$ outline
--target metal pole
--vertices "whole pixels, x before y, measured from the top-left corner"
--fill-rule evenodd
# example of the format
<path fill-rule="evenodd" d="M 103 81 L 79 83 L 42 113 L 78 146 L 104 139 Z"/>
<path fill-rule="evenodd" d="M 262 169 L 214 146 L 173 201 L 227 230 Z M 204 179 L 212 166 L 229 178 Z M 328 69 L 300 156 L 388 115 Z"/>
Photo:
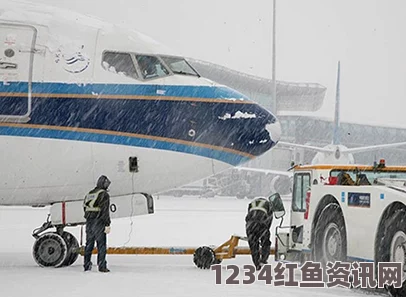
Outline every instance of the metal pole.
<path fill-rule="evenodd" d="M 276 117 L 277 115 L 277 108 L 276 87 L 276 42 L 275 38 L 276 34 L 276 0 L 273 0 L 273 27 L 272 48 L 272 84 L 273 82 L 272 89 L 272 100 L 271 111 Z"/>
<path fill-rule="evenodd" d="M 340 125 L 340 61 L 338 61 L 337 76 L 336 92 L 335 111 L 334 119 L 333 138 L 333 144 L 336 145 L 340 144 L 340 133 L 339 129 Z"/>

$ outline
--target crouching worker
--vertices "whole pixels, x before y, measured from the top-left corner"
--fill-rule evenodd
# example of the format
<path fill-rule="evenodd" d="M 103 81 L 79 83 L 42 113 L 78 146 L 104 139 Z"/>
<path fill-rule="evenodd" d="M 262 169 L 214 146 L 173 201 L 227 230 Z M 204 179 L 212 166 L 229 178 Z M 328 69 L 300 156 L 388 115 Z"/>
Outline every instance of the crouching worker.
<path fill-rule="evenodd" d="M 270 254 L 271 243 L 270 238 L 270 228 L 272 224 L 273 218 L 273 212 L 271 208 L 271 203 L 267 199 L 263 198 L 255 198 L 248 206 L 248 212 L 245 218 L 246 224 L 246 235 L 247 233 L 249 247 L 251 252 L 252 260 L 257 270 L 260 270 L 263 264 L 267 264 L 267 261 Z"/>
<path fill-rule="evenodd" d="M 86 244 L 84 256 L 84 271 L 90 271 L 92 267 L 91 256 L 96 241 L 97 243 L 98 254 L 97 258 L 98 268 L 100 272 L 111 272 L 107 267 L 106 256 L 106 234 L 110 234 L 110 215 L 109 211 L 110 207 L 110 197 L 107 191 L 111 182 L 106 176 L 102 175 L 98 179 L 96 187 L 89 192 L 85 197 L 83 206 L 84 208 L 84 216 L 86 220 Z"/>

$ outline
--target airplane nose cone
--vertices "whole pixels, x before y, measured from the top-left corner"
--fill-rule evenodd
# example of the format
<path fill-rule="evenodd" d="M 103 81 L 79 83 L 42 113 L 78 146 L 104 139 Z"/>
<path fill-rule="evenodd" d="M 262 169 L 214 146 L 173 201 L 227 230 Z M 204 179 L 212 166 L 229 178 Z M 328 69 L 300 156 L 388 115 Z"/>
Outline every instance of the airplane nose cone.
<path fill-rule="evenodd" d="M 216 144 L 223 147 L 223 151 L 233 153 L 235 157 L 232 163 L 235 166 L 239 165 L 255 158 L 263 154 L 274 147 L 280 139 L 281 135 L 281 125 L 277 118 L 269 111 L 254 102 L 246 101 L 239 104 L 220 104 L 216 107 L 215 120 L 211 136 Z"/>
<path fill-rule="evenodd" d="M 229 143 L 231 147 L 248 155 L 252 158 L 258 157 L 274 147 L 280 139 L 281 133 L 281 126 L 279 121 L 271 112 L 256 104 L 241 106 L 239 109 L 229 116 L 233 126 L 229 139 L 234 141 Z"/>
<path fill-rule="evenodd" d="M 275 119 L 275 122 L 266 125 L 266 129 L 270 135 L 270 138 L 273 144 L 272 147 L 278 143 L 280 139 L 281 135 L 281 126 L 279 121 L 276 117 Z"/>
<path fill-rule="evenodd" d="M 179 144 L 175 149 L 185 151 L 217 160 L 232 166 L 237 166 L 249 161 L 263 154 L 274 147 L 280 139 L 281 133 L 281 126 L 274 114 L 241 94 L 231 89 L 222 87 L 215 87 L 206 91 L 214 92 L 209 99 L 200 99 L 192 102 L 184 101 L 178 102 L 170 108 L 165 125 L 158 126 L 165 137 L 179 139 Z M 181 145 L 193 143 L 188 148 Z"/>

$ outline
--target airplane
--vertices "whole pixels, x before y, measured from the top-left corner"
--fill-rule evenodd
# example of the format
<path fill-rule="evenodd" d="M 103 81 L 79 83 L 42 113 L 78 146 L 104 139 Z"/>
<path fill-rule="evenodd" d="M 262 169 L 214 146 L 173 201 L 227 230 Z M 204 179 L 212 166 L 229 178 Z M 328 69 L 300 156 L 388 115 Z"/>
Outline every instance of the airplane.
<path fill-rule="evenodd" d="M 33 258 L 40 267 L 62 267 L 72 265 L 78 257 L 78 241 L 65 227 L 83 225 L 83 197 L 94 186 L 99 175 L 106 175 L 110 179 L 111 219 L 154 213 L 153 194 L 210 176 L 253 159 L 273 148 L 280 139 L 281 127 L 275 115 L 237 91 L 204 78 L 179 54 L 138 31 L 105 22 L 96 18 L 57 8 L 20 1 L 6 1 L 0 9 L 0 145 L 1 149 L 0 162 L 0 206 L 17 206 L 50 207 L 50 213 L 45 223 L 33 231 L 34 239 Z M 44 232 L 52 227 L 57 231 Z"/>
<path fill-rule="evenodd" d="M 354 154 L 362 152 L 371 151 L 387 148 L 391 148 L 406 145 L 406 142 L 402 142 L 351 148 L 346 147 L 345 145 L 341 144 L 339 136 L 340 124 L 340 61 L 338 61 L 336 91 L 335 110 L 333 130 L 333 138 L 330 145 L 319 147 L 301 144 L 292 143 L 281 141 L 278 142 L 277 147 L 283 147 L 292 149 L 297 148 L 304 149 L 317 152 L 310 164 L 355 164 Z M 236 169 L 245 171 L 260 172 L 266 174 L 277 174 L 271 181 L 270 187 L 272 192 L 286 192 L 285 189 L 293 190 L 293 176 L 290 170 L 294 167 L 294 163 L 287 171 L 253 168 L 241 166 L 237 166 Z"/>
<path fill-rule="evenodd" d="M 318 152 L 312 160 L 310 164 L 355 164 L 355 159 L 353 154 L 362 152 L 378 150 L 384 148 L 391 148 L 406 145 L 406 142 L 402 142 L 361 147 L 349 148 L 341 144 L 339 136 L 340 122 L 340 62 L 338 60 L 336 93 L 335 112 L 333 130 L 333 136 L 332 143 L 324 147 L 318 147 L 306 145 L 295 144 L 282 141 L 278 142 L 278 146 L 285 147 L 296 147 Z"/>

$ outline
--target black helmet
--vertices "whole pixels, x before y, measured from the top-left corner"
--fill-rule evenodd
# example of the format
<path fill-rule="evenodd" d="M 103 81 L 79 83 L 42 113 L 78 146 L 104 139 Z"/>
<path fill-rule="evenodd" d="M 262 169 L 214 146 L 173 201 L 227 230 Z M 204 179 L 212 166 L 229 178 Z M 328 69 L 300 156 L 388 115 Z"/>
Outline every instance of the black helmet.
<path fill-rule="evenodd" d="M 109 186 L 111 183 L 111 182 L 106 176 L 102 175 L 103 176 L 100 176 L 97 182 L 97 187 L 100 188 L 107 190 Z"/>

